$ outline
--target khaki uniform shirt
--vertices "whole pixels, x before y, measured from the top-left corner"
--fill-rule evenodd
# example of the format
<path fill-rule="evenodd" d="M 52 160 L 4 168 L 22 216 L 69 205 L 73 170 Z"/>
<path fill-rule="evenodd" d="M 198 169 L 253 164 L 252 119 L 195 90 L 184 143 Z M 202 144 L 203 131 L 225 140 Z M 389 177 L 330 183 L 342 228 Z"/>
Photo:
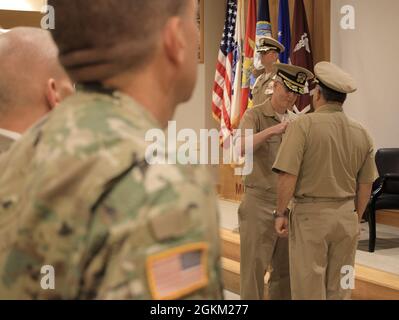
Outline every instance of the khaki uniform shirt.
<path fill-rule="evenodd" d="M 66 100 L 45 119 L 35 126 L 16 143 L 10 151 L 0 158 L 0 166 L 8 169 L 0 175 L 0 299 L 185 299 L 218 299 L 222 297 L 220 263 L 218 212 L 213 183 L 205 167 L 176 165 L 148 164 L 146 153 L 149 144 L 144 141 L 149 130 L 159 128 L 158 124 L 148 112 L 129 97 L 117 92 L 102 93 L 82 90 Z M 42 284 L 48 283 L 42 268 L 48 265 L 55 269 L 55 290 L 44 290 Z"/>
<path fill-rule="evenodd" d="M 377 177 L 372 139 L 361 125 L 350 119 L 344 114 L 342 106 L 335 104 L 327 104 L 312 114 L 306 115 L 291 123 L 287 131 L 273 167 L 276 171 L 285 172 L 298 177 L 295 193 L 295 198 L 323 198 L 350 199 L 355 197 L 357 189 L 357 183 L 372 183 Z"/>
<path fill-rule="evenodd" d="M 253 172 L 244 178 L 246 188 L 254 188 L 259 190 L 270 198 L 276 199 L 277 175 L 271 170 L 281 143 L 282 136 L 274 136 L 259 146 L 257 150 L 254 150 L 253 168 Z M 271 104 L 271 100 L 269 98 L 264 104 L 257 106 L 252 109 L 247 110 L 240 124 L 240 130 L 250 129 L 254 130 L 253 134 L 256 134 L 268 128 L 279 124 L 280 122 Z"/>
<path fill-rule="evenodd" d="M 256 81 L 252 90 L 252 96 L 253 106 L 256 106 L 262 104 L 269 98 L 270 98 L 273 93 L 273 90 L 275 75 L 274 73 L 264 73 L 258 77 Z"/>
<path fill-rule="evenodd" d="M 2 129 L 0 129 L 0 154 L 1 154 L 7 151 L 11 146 L 14 142 L 20 138 L 20 135 L 17 133 Z"/>

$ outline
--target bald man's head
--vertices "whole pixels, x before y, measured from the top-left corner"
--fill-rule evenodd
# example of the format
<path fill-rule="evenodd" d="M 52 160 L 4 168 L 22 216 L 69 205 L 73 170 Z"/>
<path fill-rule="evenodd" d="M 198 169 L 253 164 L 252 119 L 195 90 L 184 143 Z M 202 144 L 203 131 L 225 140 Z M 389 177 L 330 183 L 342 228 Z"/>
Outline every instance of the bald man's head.
<path fill-rule="evenodd" d="M 72 86 L 68 77 L 58 61 L 58 49 L 53 41 L 49 32 L 35 28 L 24 28 L 16 28 L 6 33 L 0 35 L 0 125 L 6 119 L 18 117 L 23 117 L 27 120 L 31 118 L 37 120 L 36 118 L 50 110 L 65 96 L 71 93 Z"/>
<path fill-rule="evenodd" d="M 57 62 L 57 49 L 51 38 L 49 33 L 40 29 L 30 28 L 17 28 L 0 36 L 0 112 L 4 112 L 7 109 L 17 106 L 22 106 L 27 104 L 27 102 L 36 102 L 44 96 L 44 90 L 38 89 L 45 86 L 46 80 L 50 77 L 58 76 L 60 72 Z"/>

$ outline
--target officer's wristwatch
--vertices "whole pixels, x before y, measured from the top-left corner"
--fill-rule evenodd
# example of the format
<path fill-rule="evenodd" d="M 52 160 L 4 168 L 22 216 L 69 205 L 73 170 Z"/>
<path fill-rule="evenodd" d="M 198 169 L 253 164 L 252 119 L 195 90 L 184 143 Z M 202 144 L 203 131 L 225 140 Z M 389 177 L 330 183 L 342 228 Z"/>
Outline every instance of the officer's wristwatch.
<path fill-rule="evenodd" d="M 285 213 L 278 213 L 277 210 L 274 210 L 272 214 L 274 218 L 274 219 L 281 218 L 287 218 L 289 215 L 290 211 L 288 208 L 283 212 Z"/>

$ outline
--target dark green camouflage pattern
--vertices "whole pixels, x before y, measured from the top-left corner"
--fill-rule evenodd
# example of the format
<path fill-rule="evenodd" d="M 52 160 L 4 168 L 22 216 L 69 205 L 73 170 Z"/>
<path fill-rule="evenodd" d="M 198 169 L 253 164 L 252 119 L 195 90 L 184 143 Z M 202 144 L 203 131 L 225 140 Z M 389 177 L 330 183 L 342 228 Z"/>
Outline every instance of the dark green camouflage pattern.
<path fill-rule="evenodd" d="M 120 93 L 107 94 L 84 91 L 79 91 L 33 128 L 5 154 L 0 158 L 0 278 L 0 299 L 152 299 L 147 281 L 146 260 L 149 256 L 190 243 L 206 242 L 209 246 L 208 269 L 209 285 L 185 297 L 189 299 L 221 299 L 222 295 L 218 225 L 218 213 L 214 187 L 204 166 L 158 165 L 148 165 L 144 158 L 147 145 L 144 140 L 147 130 L 159 127 L 150 114 L 128 97 Z M 55 268 L 55 290 L 43 290 L 40 284 L 42 278 L 41 267 L 49 264 Z"/>

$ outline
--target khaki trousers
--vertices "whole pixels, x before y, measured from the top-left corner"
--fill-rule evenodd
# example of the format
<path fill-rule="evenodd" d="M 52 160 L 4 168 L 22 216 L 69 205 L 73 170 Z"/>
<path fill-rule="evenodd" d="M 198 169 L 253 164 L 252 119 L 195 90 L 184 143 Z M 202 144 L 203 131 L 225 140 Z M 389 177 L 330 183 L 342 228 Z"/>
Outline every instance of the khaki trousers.
<path fill-rule="evenodd" d="M 341 281 L 346 274 L 342 268 L 346 266 L 354 267 L 356 251 L 358 242 L 358 217 L 354 210 L 354 201 L 349 201 L 336 202 L 295 203 L 290 219 L 289 242 L 290 268 L 292 296 L 293 300 L 345 300 L 351 298 L 351 290 L 341 286 Z"/>
<path fill-rule="evenodd" d="M 287 300 L 291 299 L 288 253 L 288 239 L 279 239 L 275 231 L 274 220 L 272 213 L 276 206 L 276 200 L 260 198 L 258 194 L 251 191 L 247 190 L 238 212 L 239 220 L 241 247 L 241 257 L 240 261 L 241 271 L 241 299 L 246 300 L 264 300 L 264 277 L 270 266 L 272 267 L 271 276 L 269 286 L 269 297 L 273 300 Z"/>

